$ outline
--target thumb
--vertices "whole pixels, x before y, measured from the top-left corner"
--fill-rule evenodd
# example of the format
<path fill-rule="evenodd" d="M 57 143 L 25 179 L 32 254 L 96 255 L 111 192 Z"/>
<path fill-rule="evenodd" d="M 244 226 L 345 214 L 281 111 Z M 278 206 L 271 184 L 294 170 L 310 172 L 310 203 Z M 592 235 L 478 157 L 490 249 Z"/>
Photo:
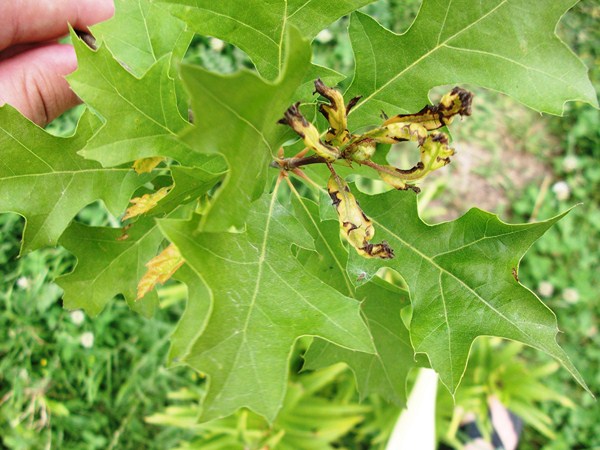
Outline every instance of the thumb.
<path fill-rule="evenodd" d="M 51 43 L 38 47 L 27 49 L 7 59 L 0 60 L 0 105 L 7 103 L 14 107 L 31 120 L 40 126 L 44 126 L 65 111 L 80 102 L 69 86 L 64 77 L 75 70 L 77 66 L 77 62 L 73 46 Z"/>

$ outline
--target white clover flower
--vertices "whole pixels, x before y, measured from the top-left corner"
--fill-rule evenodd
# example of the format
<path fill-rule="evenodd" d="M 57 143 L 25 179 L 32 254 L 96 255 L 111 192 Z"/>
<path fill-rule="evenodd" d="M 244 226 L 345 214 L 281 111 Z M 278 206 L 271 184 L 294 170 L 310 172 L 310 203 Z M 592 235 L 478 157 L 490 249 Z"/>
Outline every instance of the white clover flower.
<path fill-rule="evenodd" d="M 562 201 L 563 200 L 567 200 L 570 196 L 570 188 L 566 181 L 558 181 L 552 186 L 552 190 L 556 196 L 557 199 Z"/>
<path fill-rule="evenodd" d="M 333 33 L 329 30 L 328 29 L 324 29 L 317 35 L 315 39 L 320 43 L 325 44 L 329 42 L 334 38 Z"/>
<path fill-rule="evenodd" d="M 564 158 L 562 165 L 564 171 L 568 173 L 572 172 L 578 168 L 579 162 L 578 158 L 573 155 L 569 155 Z"/>
<path fill-rule="evenodd" d="M 91 332 L 84 332 L 80 337 L 80 343 L 84 348 L 88 348 L 88 349 L 92 347 L 94 343 L 94 334 Z"/>
<path fill-rule="evenodd" d="M 577 289 L 573 288 L 565 288 L 563 292 L 563 297 L 565 301 L 571 304 L 577 303 L 579 300 L 579 293 Z"/>
<path fill-rule="evenodd" d="M 72 322 L 73 323 L 78 326 L 79 326 L 84 322 L 85 318 L 83 311 L 79 310 L 75 310 L 70 313 L 70 318 Z"/>
<path fill-rule="evenodd" d="M 17 286 L 22 289 L 26 289 L 30 287 L 30 280 L 26 277 L 22 276 L 18 278 L 16 282 Z"/>
<path fill-rule="evenodd" d="M 223 40 L 216 38 L 211 38 L 209 41 L 210 48 L 214 51 L 217 52 L 221 52 L 225 47 L 225 43 Z"/>
<path fill-rule="evenodd" d="M 540 296 L 545 297 L 551 297 L 554 292 L 554 288 L 553 284 L 547 281 L 542 281 L 538 286 L 537 290 Z"/>

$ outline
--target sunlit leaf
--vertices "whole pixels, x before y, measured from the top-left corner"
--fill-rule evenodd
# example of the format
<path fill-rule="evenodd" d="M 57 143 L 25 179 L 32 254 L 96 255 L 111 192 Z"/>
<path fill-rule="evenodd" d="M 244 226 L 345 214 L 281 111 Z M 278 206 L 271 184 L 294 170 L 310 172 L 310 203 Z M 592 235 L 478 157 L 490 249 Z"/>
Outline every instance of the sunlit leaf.
<path fill-rule="evenodd" d="M 93 26 L 91 30 L 96 39 L 108 46 L 114 56 L 125 64 L 129 70 L 138 76 L 142 76 L 150 67 L 164 56 L 168 55 L 176 61 L 181 61 L 194 33 L 187 31 L 184 22 L 172 16 L 165 10 L 164 6 L 148 0 L 115 0 L 115 16 L 109 20 Z"/>
<path fill-rule="evenodd" d="M 67 77 L 75 92 L 102 117 L 105 123 L 92 137 L 81 153 L 84 157 L 96 160 L 108 167 L 152 157 L 169 157 L 191 166 L 196 163 L 195 153 L 176 136 L 190 125 L 180 114 L 174 81 L 169 75 L 171 65 L 169 55 L 165 55 L 155 63 L 139 78 L 132 74 L 117 61 L 106 47 L 102 46 L 96 51 L 90 49 L 78 39 L 73 38 L 78 58 L 78 70 Z"/>

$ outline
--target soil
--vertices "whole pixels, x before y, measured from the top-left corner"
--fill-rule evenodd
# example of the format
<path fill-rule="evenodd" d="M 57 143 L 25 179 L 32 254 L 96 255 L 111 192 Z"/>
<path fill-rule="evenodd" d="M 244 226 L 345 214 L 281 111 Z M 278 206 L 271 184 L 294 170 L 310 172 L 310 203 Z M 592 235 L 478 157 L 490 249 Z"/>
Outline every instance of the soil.
<path fill-rule="evenodd" d="M 428 220 L 436 222 L 456 219 L 473 207 L 500 214 L 510 209 L 509 204 L 511 198 L 515 198 L 527 186 L 532 184 L 540 186 L 544 183 L 548 183 L 552 176 L 552 169 L 536 156 L 516 148 L 516 145 L 506 145 L 500 158 L 495 155 L 491 151 L 471 143 L 454 142 L 457 153 L 447 171 L 443 169 L 438 172 L 439 182 L 444 182 L 448 188 L 431 203 L 432 210 L 437 212 Z"/>

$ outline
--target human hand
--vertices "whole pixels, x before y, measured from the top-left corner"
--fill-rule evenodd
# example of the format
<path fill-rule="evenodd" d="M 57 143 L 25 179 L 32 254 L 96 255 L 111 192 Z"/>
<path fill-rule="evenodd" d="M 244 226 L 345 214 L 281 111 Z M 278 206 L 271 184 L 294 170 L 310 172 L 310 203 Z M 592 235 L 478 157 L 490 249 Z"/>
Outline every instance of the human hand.
<path fill-rule="evenodd" d="M 68 23 L 76 30 L 86 31 L 87 27 L 112 17 L 114 11 L 113 0 L 0 0 L 0 105 L 8 103 L 39 125 L 45 125 L 65 111 L 80 102 L 63 77 L 75 70 L 77 66 L 76 56 L 72 46 L 57 43 L 58 39 L 68 34 Z"/>

